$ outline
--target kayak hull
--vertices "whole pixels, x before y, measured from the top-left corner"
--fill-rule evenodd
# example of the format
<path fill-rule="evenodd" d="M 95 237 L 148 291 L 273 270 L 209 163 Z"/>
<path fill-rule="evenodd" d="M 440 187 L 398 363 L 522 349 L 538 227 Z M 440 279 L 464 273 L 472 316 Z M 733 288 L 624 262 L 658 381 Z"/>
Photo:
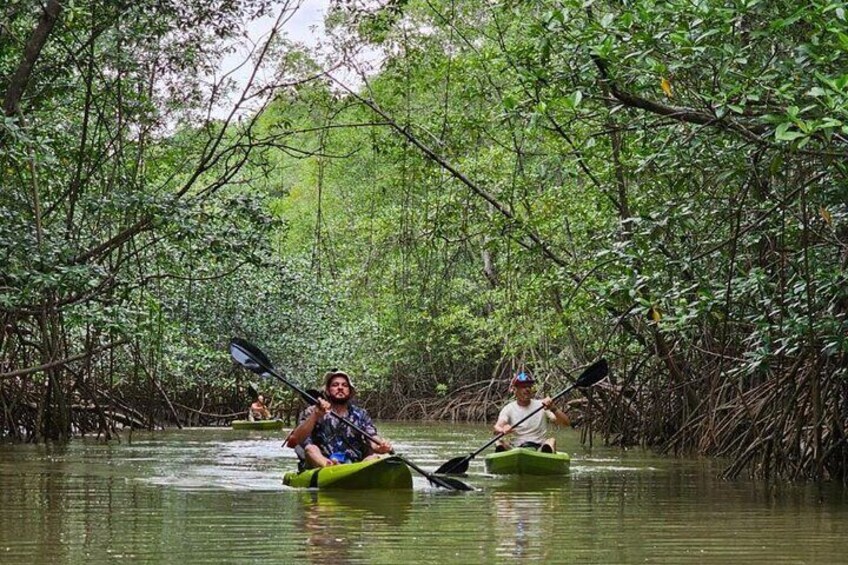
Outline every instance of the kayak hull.
<path fill-rule="evenodd" d="M 565 453 L 544 453 L 533 449 L 521 448 L 515 448 L 505 451 L 491 454 L 485 457 L 485 463 L 486 471 L 491 474 L 553 475 L 562 475 L 568 473 L 570 465 L 570 457 Z"/>
<path fill-rule="evenodd" d="M 283 483 L 288 486 L 296 488 L 314 488 L 330 490 L 355 490 L 370 489 L 393 490 L 410 490 L 412 486 L 412 478 L 410 468 L 398 457 L 387 457 L 367 461 L 329 466 L 319 469 L 310 469 L 300 473 L 294 472 L 285 473 Z"/>
<path fill-rule="evenodd" d="M 283 428 L 283 420 L 258 420 L 254 421 L 242 420 L 235 420 L 231 422 L 232 429 L 239 430 L 277 430 Z"/>

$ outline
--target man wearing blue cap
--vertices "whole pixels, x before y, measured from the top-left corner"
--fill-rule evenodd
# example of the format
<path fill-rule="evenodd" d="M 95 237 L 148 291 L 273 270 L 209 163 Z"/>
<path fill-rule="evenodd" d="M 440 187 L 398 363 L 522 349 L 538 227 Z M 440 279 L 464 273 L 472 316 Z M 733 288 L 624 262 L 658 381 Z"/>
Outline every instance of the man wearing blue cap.
<path fill-rule="evenodd" d="M 299 424 L 288 436 L 285 444 L 294 449 L 302 459 L 302 468 L 313 468 L 359 461 L 393 451 L 389 442 L 377 436 L 377 431 L 370 417 L 364 409 L 350 403 L 355 391 L 354 387 L 348 374 L 342 371 L 334 370 L 325 374 L 323 398 L 317 398 L 318 402 L 305 410 L 301 416 Z M 370 441 L 338 418 L 334 417 L 331 412 L 348 420 L 375 438 L 377 442 Z"/>
<path fill-rule="evenodd" d="M 503 451 L 509 449 L 513 446 L 533 448 L 545 452 L 552 453 L 556 451 L 555 437 L 547 437 L 547 421 L 551 421 L 564 426 L 571 424 L 567 414 L 558 407 L 554 406 L 550 397 L 546 397 L 540 400 L 533 398 L 535 390 L 535 381 L 530 373 L 521 370 L 511 381 L 511 388 L 515 394 L 516 400 L 509 403 L 502 409 L 494 428 L 495 433 L 505 435 L 496 445 L 496 451 Z M 513 429 L 512 424 L 520 421 L 540 407 L 544 408 Z M 510 434 L 514 435 L 512 443 L 506 439 L 506 434 Z"/>

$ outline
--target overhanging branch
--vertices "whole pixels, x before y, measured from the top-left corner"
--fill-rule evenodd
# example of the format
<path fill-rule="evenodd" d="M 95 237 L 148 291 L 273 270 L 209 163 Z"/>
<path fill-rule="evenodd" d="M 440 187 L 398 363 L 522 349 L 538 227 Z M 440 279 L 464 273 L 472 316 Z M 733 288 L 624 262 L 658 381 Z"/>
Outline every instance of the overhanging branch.
<path fill-rule="evenodd" d="M 760 135 L 770 132 L 767 126 L 759 124 L 743 124 L 705 112 L 694 109 L 663 104 L 638 96 L 620 89 L 615 81 L 611 79 L 606 62 L 596 55 L 591 55 L 592 59 L 599 71 L 601 79 L 613 97 L 627 107 L 638 108 L 654 114 L 665 116 L 681 122 L 727 129 L 740 133 L 751 141 L 762 142 Z"/>

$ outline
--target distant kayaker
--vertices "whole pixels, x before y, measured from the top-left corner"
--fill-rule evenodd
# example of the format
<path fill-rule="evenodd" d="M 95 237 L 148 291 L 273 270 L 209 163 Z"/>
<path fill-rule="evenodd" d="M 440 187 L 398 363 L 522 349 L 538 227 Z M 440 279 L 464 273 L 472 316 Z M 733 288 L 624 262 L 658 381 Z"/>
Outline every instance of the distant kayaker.
<path fill-rule="evenodd" d="M 324 374 L 324 398 L 317 398 L 318 403 L 307 408 L 301 415 L 298 426 L 290 433 L 286 441 L 287 446 L 295 449 L 301 459 L 301 468 L 324 467 L 341 463 L 356 462 L 373 458 L 392 451 L 391 444 L 378 436 L 375 426 L 366 411 L 351 403 L 355 388 L 348 374 L 342 371 L 335 370 Z M 371 442 L 338 418 L 333 416 L 330 411 L 348 420 L 362 429 L 378 441 Z"/>
<path fill-rule="evenodd" d="M 513 438 L 511 443 L 505 436 L 496 445 L 496 451 L 504 451 L 514 446 L 532 448 L 544 452 L 552 453 L 556 451 L 555 438 L 547 436 L 547 424 L 548 420 L 567 427 L 571 423 L 568 415 L 559 407 L 554 406 L 550 397 L 546 397 L 540 400 L 533 398 L 535 391 L 535 380 L 529 372 L 521 371 L 511 379 L 511 388 L 515 394 L 516 400 L 509 403 L 502 409 L 494 428 L 496 434 L 512 434 Z M 512 423 L 518 422 L 532 412 L 544 406 L 544 408 L 513 429 Z"/>
<path fill-rule="evenodd" d="M 272 418 L 271 414 L 265 404 L 265 399 L 263 395 L 259 394 L 251 405 L 248 412 L 248 418 L 250 421 L 261 420 L 267 420 Z"/>

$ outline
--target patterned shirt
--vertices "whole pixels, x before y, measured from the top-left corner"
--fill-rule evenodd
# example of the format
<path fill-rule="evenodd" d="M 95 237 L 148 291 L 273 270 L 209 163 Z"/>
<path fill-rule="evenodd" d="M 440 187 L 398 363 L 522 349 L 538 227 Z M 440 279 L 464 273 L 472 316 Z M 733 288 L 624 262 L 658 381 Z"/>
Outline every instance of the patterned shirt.
<path fill-rule="evenodd" d="M 317 445 L 326 458 L 335 453 L 345 453 L 347 460 L 351 462 L 361 461 L 372 452 L 369 440 L 335 416 L 328 412 L 316 423 L 311 434 L 301 443 L 304 447 L 311 444 Z M 372 420 L 365 410 L 348 403 L 348 412 L 346 419 L 372 436 L 376 436 L 377 432 Z M 316 408 L 312 406 L 303 411 L 300 418 L 299 424 L 309 418 Z"/>

